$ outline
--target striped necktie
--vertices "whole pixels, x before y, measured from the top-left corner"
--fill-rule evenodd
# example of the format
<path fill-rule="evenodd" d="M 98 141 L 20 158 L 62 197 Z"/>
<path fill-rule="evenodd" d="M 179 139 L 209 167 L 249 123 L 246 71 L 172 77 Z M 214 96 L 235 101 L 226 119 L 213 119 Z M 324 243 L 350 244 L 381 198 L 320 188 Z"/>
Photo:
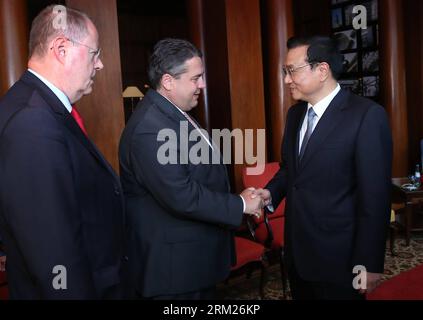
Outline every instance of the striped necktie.
<path fill-rule="evenodd" d="M 210 140 L 204 135 L 202 131 L 194 120 L 184 111 L 182 112 L 185 118 L 192 124 L 195 129 L 199 131 L 201 135 L 206 141 L 210 147 L 214 150 L 214 148 L 210 142 Z"/>
<path fill-rule="evenodd" d="M 311 135 L 313 131 L 313 129 L 315 118 L 317 115 L 314 111 L 312 107 L 308 110 L 307 129 L 302 142 L 300 151 L 299 158 L 301 160 L 303 156 L 307 145 Z"/>

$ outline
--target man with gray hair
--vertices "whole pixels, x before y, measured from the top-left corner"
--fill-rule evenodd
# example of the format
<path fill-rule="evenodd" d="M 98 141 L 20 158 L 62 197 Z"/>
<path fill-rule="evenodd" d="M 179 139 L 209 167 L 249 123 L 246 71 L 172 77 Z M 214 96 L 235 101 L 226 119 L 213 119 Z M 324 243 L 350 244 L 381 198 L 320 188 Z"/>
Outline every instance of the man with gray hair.
<path fill-rule="evenodd" d="M 73 105 L 83 96 L 91 92 L 96 72 L 103 68 L 100 54 L 98 33 L 92 21 L 82 12 L 61 6 L 48 6 L 33 20 L 30 36 L 28 69 L 0 101 L 0 231 L 7 256 L 7 273 L 11 299 L 120 299 L 121 285 L 120 275 L 123 258 L 123 199 L 119 180 L 114 171 L 87 136 L 82 120 Z"/>

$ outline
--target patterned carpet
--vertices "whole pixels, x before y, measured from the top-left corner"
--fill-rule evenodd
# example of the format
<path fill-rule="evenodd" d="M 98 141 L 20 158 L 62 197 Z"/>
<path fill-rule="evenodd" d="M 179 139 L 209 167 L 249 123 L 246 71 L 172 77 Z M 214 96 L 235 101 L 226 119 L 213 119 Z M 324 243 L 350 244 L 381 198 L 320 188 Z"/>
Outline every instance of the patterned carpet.
<path fill-rule="evenodd" d="M 423 263 L 423 234 L 413 234 L 410 245 L 406 248 L 404 239 L 400 237 L 396 238 L 395 246 L 396 256 L 392 256 L 388 249 L 386 253 L 385 263 L 384 280 L 388 279 L 395 275 L 412 268 Z M 230 278 L 229 281 L 218 286 L 218 298 L 223 300 L 228 299 L 239 300 L 260 299 L 259 290 L 260 270 L 256 270 L 252 274 L 250 279 L 247 279 L 245 274 Z M 279 265 L 277 262 L 270 264 L 267 268 L 267 279 L 264 294 L 264 299 L 269 300 L 279 300 L 283 299 Z M 288 290 L 287 299 L 290 299 L 289 288 Z"/>

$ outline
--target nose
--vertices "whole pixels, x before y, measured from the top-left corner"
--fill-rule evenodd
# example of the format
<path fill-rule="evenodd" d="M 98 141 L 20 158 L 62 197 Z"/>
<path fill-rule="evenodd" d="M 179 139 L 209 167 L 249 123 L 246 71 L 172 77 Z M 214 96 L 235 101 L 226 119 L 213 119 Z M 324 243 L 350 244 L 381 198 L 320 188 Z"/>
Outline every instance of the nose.
<path fill-rule="evenodd" d="M 204 76 L 200 77 L 198 84 L 198 88 L 200 89 L 204 89 L 206 86 L 205 79 L 204 81 Z"/>
<path fill-rule="evenodd" d="M 292 79 L 292 78 L 288 72 L 285 76 L 284 74 L 284 82 L 285 84 L 289 84 L 293 82 Z"/>
<path fill-rule="evenodd" d="M 95 69 L 98 71 L 103 69 L 104 67 L 104 66 L 100 58 L 99 57 L 95 64 Z"/>

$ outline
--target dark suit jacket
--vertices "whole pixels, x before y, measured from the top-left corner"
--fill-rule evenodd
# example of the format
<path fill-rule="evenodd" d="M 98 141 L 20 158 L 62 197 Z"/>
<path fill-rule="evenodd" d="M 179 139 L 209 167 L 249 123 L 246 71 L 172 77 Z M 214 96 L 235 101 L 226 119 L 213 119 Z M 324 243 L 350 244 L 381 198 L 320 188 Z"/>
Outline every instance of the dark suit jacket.
<path fill-rule="evenodd" d="M 353 276 L 352 270 L 355 265 L 364 265 L 369 272 L 383 272 L 385 242 L 390 213 L 392 145 L 390 129 L 384 109 L 372 101 L 341 90 L 333 100 L 318 123 L 310 139 L 302 160 L 298 162 L 298 149 L 299 133 L 307 108 L 307 103 L 300 103 L 292 107 L 288 112 L 282 150 L 282 163 L 279 171 L 267 186 L 271 193 L 275 207 L 286 195 L 286 251 L 289 265 L 294 263 L 300 276 L 305 280 L 341 283 L 351 283 Z"/>
<path fill-rule="evenodd" d="M 118 177 L 94 145 L 88 140 L 64 106 L 48 87 L 30 72 L 26 72 L 0 101 L 0 230 L 7 253 L 8 279 L 11 299 L 92 299 L 113 297 L 120 282 L 120 272 L 123 244 L 123 195 Z M 67 273 L 67 290 L 55 290 L 52 284 L 55 276 L 52 272 L 56 265 L 65 266 Z"/>
<path fill-rule="evenodd" d="M 129 121 L 123 133 L 120 144 L 121 179 L 125 194 L 130 238 L 129 260 L 132 271 L 132 282 L 136 291 L 146 297 L 184 293 L 194 291 L 212 286 L 227 277 L 231 264 L 234 260 L 234 247 L 231 229 L 240 225 L 243 213 L 242 199 L 237 195 L 230 194 L 225 165 L 219 164 L 194 164 L 178 160 L 186 154 L 177 143 L 189 137 L 179 130 L 181 120 L 187 125 L 188 121 L 171 103 L 154 90 L 150 90 L 139 104 Z M 170 147 L 172 153 L 177 154 L 178 164 L 160 164 L 158 158 L 159 149 L 166 146 Z M 158 134 L 163 129 L 173 130 L 178 141 L 159 142 Z M 203 138 L 200 143 L 212 153 Z M 189 132 L 196 129 L 189 123 Z M 190 147 L 196 142 L 189 142 Z"/>

